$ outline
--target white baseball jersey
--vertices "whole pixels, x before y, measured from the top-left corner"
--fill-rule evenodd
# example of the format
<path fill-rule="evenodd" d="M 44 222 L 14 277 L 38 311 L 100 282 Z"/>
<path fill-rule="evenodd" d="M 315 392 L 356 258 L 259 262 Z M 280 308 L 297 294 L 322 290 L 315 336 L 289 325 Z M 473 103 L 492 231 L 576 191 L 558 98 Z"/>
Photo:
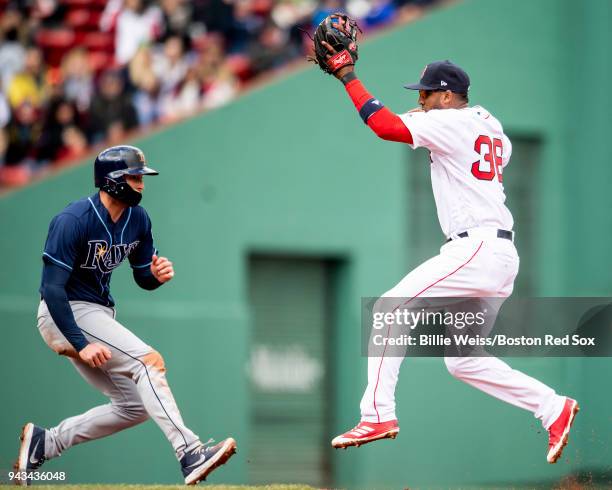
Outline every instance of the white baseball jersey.
<path fill-rule="evenodd" d="M 442 231 L 447 237 L 475 227 L 488 227 L 511 230 L 513 226 L 513 217 L 505 205 L 505 197 L 503 185 L 503 169 L 509 161 L 512 149 L 510 141 L 504 133 L 501 123 L 481 106 L 459 109 L 432 110 L 425 112 L 410 112 L 399 116 L 412 134 L 413 140 L 412 148 L 426 147 L 430 152 L 432 186 Z"/>

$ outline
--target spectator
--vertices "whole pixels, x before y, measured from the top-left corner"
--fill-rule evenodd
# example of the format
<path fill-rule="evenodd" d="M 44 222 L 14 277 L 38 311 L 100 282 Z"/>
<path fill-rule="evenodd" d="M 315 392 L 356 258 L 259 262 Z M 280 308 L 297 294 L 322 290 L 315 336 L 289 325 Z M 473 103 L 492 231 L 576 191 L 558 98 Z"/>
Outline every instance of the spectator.
<path fill-rule="evenodd" d="M 340 0 L 322 0 L 319 4 L 313 15 L 312 22 L 313 27 L 315 27 L 329 15 L 335 12 L 342 11 L 344 6 Z"/>
<path fill-rule="evenodd" d="M 160 82 L 160 89 L 163 96 L 172 92 L 183 79 L 187 73 L 189 65 L 185 56 L 183 39 L 177 36 L 172 36 L 167 39 L 163 45 L 163 49 L 154 52 L 153 57 L 153 71 Z"/>
<path fill-rule="evenodd" d="M 316 5 L 315 2 L 307 1 L 303 1 L 297 2 L 289 0 L 278 0 L 275 4 L 270 13 L 270 17 L 276 25 L 283 29 L 289 30 L 293 28 L 294 26 L 304 24 L 308 20 L 313 13 Z"/>
<path fill-rule="evenodd" d="M 230 52 L 241 52 L 247 50 L 252 40 L 256 38 L 258 33 L 263 27 L 265 19 L 255 14 L 253 10 L 252 3 L 248 0 L 236 0 L 234 3 L 233 20 L 231 26 L 225 34 Z"/>
<path fill-rule="evenodd" d="M 201 48 L 199 57 L 196 63 L 199 68 L 205 72 L 215 71 L 224 61 L 226 57 L 224 46 L 223 37 L 216 35 L 210 35 L 206 39 L 206 43 Z"/>
<path fill-rule="evenodd" d="M 2 83 L 0 80 L 0 129 L 4 128 L 10 120 L 11 116 L 11 110 L 7 99 L 2 89 Z M 2 153 L 0 155 L 3 155 L 3 151 Z"/>
<path fill-rule="evenodd" d="M 92 101 L 90 113 L 90 134 L 93 141 L 97 142 L 112 134 L 115 140 L 120 139 L 124 134 L 126 130 L 130 130 L 136 127 L 138 121 L 136 111 L 130 99 L 129 95 L 124 92 L 125 85 L 121 73 L 115 70 L 108 70 L 102 74 L 99 85 L 99 89 Z"/>
<path fill-rule="evenodd" d="M 75 103 L 78 111 L 82 114 L 87 113 L 91 103 L 94 89 L 93 74 L 88 62 L 87 54 L 84 48 L 75 48 L 66 55 L 62 62 L 61 71 L 62 73 L 64 94 L 68 100 Z"/>
<path fill-rule="evenodd" d="M 108 129 L 106 141 L 109 146 L 113 146 L 118 145 L 123 143 L 125 139 L 126 128 L 123 122 L 119 120 L 112 122 Z"/>
<path fill-rule="evenodd" d="M 163 41 L 170 37 L 177 36 L 187 40 L 192 29 L 192 9 L 191 2 L 184 0 L 161 0 L 160 4 L 162 13 L 162 19 L 163 31 L 161 39 Z"/>
<path fill-rule="evenodd" d="M 21 104 L 14 108 L 12 118 L 6 128 L 6 133 L 7 147 L 5 157 L 5 164 L 8 166 L 15 166 L 23 162 L 29 165 L 36 163 L 36 146 L 41 133 L 40 110 L 29 101 L 25 100 Z"/>
<path fill-rule="evenodd" d="M 7 87 L 7 94 L 10 105 L 14 108 L 28 102 L 36 108 L 42 105 L 44 101 L 46 86 L 46 74 L 41 51 L 38 47 L 32 46 L 26 49 L 23 70 L 13 76 Z"/>
<path fill-rule="evenodd" d="M 424 9 L 432 5 L 436 0 L 394 0 L 394 2 L 399 11 L 399 20 L 406 22 L 413 21 L 423 15 Z"/>
<path fill-rule="evenodd" d="M 197 83 L 192 73 L 190 80 L 186 80 L 190 65 L 184 52 L 184 41 L 178 36 L 168 37 L 163 46 L 163 50 L 158 50 L 153 57 L 153 70 L 159 83 L 159 100 L 161 112 L 161 117 L 165 120 L 173 120 L 182 115 L 183 111 L 176 104 L 180 94 L 183 90 L 188 90 L 190 100 L 194 95 L 194 87 L 197 87 Z M 187 96 L 185 91 L 183 97 Z"/>
<path fill-rule="evenodd" d="M 280 67 L 301 54 L 301 50 L 291 42 L 288 33 L 278 27 L 270 21 L 261 31 L 257 39 L 250 47 L 249 52 L 253 69 L 256 75 L 264 71 Z"/>
<path fill-rule="evenodd" d="M 25 49 L 19 38 L 19 34 L 20 26 L 23 21 L 23 16 L 17 9 L 9 7 L 0 19 L 0 85 L 7 87 L 14 74 L 21 71 L 24 65 Z"/>
<path fill-rule="evenodd" d="M 2 83 L 0 78 L 0 170 L 5 162 L 5 156 L 8 144 L 6 131 L 5 129 L 11 118 L 11 112 L 10 107 L 2 89 Z"/>
<path fill-rule="evenodd" d="M 135 89 L 133 97 L 133 103 L 137 113 L 139 124 L 142 126 L 148 126 L 156 122 L 160 119 L 161 113 L 159 101 L 159 82 L 153 70 L 152 56 L 150 48 L 146 47 L 141 47 L 129 64 L 129 70 L 130 81 Z"/>
<path fill-rule="evenodd" d="M 162 116 L 162 110 L 159 99 L 159 83 L 153 72 L 146 72 L 139 78 L 138 89 L 134 94 L 133 99 L 133 103 L 137 112 L 139 125 L 146 127 L 159 121 Z"/>
<path fill-rule="evenodd" d="M 129 62 L 141 45 L 150 43 L 160 35 L 162 27 L 161 10 L 146 0 L 125 0 L 123 5 L 117 1 L 109 2 L 101 21 L 102 30 L 109 30 L 116 29 L 115 46 L 115 61 L 120 65 L 124 65 Z M 112 19 L 115 14 L 116 21 L 113 25 Z M 117 13 L 112 11 L 118 9 Z"/>
<path fill-rule="evenodd" d="M 203 103 L 203 107 L 207 109 L 211 109 L 222 106 L 234 98 L 238 92 L 238 81 L 229 68 L 227 61 L 221 65 L 217 71 L 208 78 L 204 79 L 204 84 L 205 90 Z"/>
<path fill-rule="evenodd" d="M 7 135 L 4 127 L 3 127 L 1 128 L 0 129 L 0 170 L 1 172 L 3 165 L 4 167 L 5 160 L 5 156 L 7 148 L 8 141 L 7 140 Z M 0 178 L 0 182 L 1 184 L 1 180 Z"/>
<path fill-rule="evenodd" d="M 365 28 L 371 28 L 390 23 L 394 18 L 396 14 L 396 8 L 394 3 L 390 0 L 375 0 L 371 3 L 371 7 L 364 19 Z"/>
<path fill-rule="evenodd" d="M 201 103 L 201 86 L 195 68 L 189 68 L 185 76 L 173 93 L 169 94 L 161 100 L 163 118 L 164 122 L 167 122 L 188 116 L 193 114 L 200 109 Z"/>
<path fill-rule="evenodd" d="M 48 162 L 55 160 L 64 156 L 66 152 L 65 147 L 64 132 L 67 128 L 77 126 L 78 124 L 78 116 L 76 106 L 65 98 L 59 98 L 52 101 L 47 112 L 47 116 L 42 133 L 41 137 L 38 143 L 38 148 L 37 157 L 39 161 Z"/>
<path fill-rule="evenodd" d="M 76 158 L 84 155 L 87 151 L 88 142 L 85 136 L 77 126 L 68 126 L 62 130 L 62 145 L 57 156 L 59 162 Z"/>
<path fill-rule="evenodd" d="M 11 112 L 11 116 L 4 132 L 6 150 L 4 154 L 4 162 L 6 166 L 17 167 L 21 162 L 30 167 L 36 166 L 37 160 L 37 144 L 41 133 L 42 125 L 40 118 L 46 90 L 45 81 L 45 72 L 40 49 L 36 47 L 30 47 L 25 50 L 23 66 L 20 72 L 14 75 L 7 86 L 6 95 Z"/>
<path fill-rule="evenodd" d="M 210 109 L 211 108 L 218 107 L 226 103 L 234 97 L 238 91 L 238 81 L 230 68 L 224 52 L 222 40 L 216 36 L 211 36 L 206 46 L 203 50 L 201 54 L 196 67 L 204 94 L 203 103 L 203 107 Z"/>
<path fill-rule="evenodd" d="M 59 5 L 59 0 L 36 0 L 30 3 L 31 7 L 30 15 L 39 22 L 46 27 L 61 25 L 63 15 L 65 15 L 65 5 Z"/>
<path fill-rule="evenodd" d="M 192 0 L 193 11 L 192 18 L 197 28 L 202 29 L 203 26 L 207 32 L 214 33 L 220 33 L 227 37 L 230 35 L 234 22 L 234 2 L 226 0 Z"/>

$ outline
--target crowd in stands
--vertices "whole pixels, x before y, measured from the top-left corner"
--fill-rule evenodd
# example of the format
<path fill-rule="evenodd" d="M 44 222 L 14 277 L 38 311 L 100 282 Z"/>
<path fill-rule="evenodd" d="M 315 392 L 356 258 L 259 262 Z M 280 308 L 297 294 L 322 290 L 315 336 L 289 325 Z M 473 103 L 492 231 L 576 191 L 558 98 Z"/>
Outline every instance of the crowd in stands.
<path fill-rule="evenodd" d="M 253 79 L 296 60 L 303 60 L 310 51 L 311 42 L 304 31 L 312 32 L 318 23 L 330 13 L 341 10 L 356 18 L 364 32 L 395 21 L 417 17 L 433 0 L 158 0 L 0 0 L 0 186 L 24 185 L 42 170 L 72 161 L 90 151 L 92 145 L 120 143 L 133 130 L 178 120 L 196 112 L 224 105 Z"/>

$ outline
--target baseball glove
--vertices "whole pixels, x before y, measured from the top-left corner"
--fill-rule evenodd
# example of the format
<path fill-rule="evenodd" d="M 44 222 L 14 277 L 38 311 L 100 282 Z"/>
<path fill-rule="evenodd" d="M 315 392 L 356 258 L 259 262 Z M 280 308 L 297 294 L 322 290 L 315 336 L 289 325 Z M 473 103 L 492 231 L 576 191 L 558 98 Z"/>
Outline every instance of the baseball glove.
<path fill-rule="evenodd" d="M 341 68 L 350 65 L 354 65 L 358 58 L 357 32 L 361 32 L 355 20 L 342 13 L 334 13 L 325 18 L 318 26 L 315 31 L 313 40 L 315 57 L 309 59 L 319 65 L 322 70 L 329 74 L 333 74 Z M 332 49 L 331 51 L 324 43 L 327 43 Z"/>

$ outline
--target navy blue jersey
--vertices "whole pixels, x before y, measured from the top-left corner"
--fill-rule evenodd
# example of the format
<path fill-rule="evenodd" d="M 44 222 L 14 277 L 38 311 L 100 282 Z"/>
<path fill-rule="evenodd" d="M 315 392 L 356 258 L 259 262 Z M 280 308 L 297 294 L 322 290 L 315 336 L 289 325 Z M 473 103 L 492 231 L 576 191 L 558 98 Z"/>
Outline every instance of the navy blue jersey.
<path fill-rule="evenodd" d="M 51 221 L 43 255 L 43 261 L 60 267 L 70 272 L 70 277 L 65 287 L 69 301 L 85 301 L 113 307 L 115 302 L 110 294 L 110 284 L 112 272 L 127 257 L 133 269 L 150 268 L 153 253 L 157 253 L 154 247 L 151 231 L 151 222 L 145 209 L 139 206 L 127 208 L 116 223 L 112 221 L 97 192 L 96 195 L 71 203 Z"/>

